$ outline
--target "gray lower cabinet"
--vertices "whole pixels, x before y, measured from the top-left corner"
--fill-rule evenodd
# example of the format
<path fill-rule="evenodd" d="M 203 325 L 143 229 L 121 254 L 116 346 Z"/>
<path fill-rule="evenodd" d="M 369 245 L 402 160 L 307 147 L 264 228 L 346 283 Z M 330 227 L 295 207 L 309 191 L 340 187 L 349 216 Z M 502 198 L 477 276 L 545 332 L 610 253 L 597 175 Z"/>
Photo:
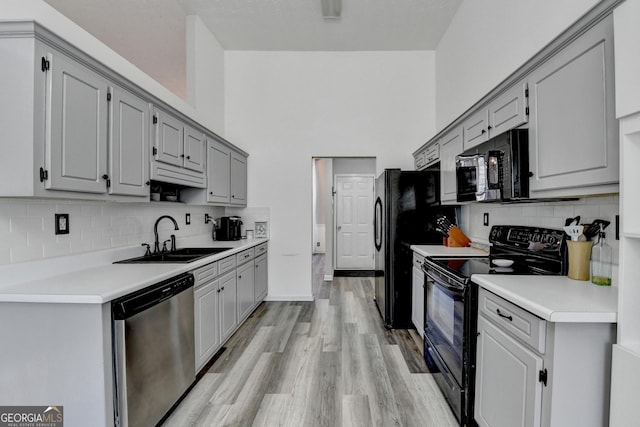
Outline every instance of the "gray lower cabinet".
<path fill-rule="evenodd" d="M 421 337 L 424 337 L 424 322 L 425 318 L 424 297 L 424 273 L 421 268 L 424 258 L 420 255 L 414 252 L 413 255 L 412 280 L 412 307 L 411 318 L 413 323 Z"/>
<path fill-rule="evenodd" d="M 194 324 L 195 342 L 195 365 L 196 371 L 201 369 L 215 353 L 221 344 L 221 334 L 219 318 L 219 280 L 215 279 L 199 287 L 194 290 L 194 315 L 196 320 Z"/>
<path fill-rule="evenodd" d="M 238 325 L 237 310 L 237 292 L 236 273 L 235 270 L 220 277 L 219 281 L 220 297 L 220 305 L 221 341 L 223 344 L 233 333 Z"/>
<path fill-rule="evenodd" d="M 49 48 L 42 61 L 47 63 L 46 69 L 47 93 L 51 94 L 46 99 L 47 116 L 45 138 L 46 143 L 45 158 L 49 178 L 45 180 L 45 188 L 52 190 L 61 190 L 91 193 L 107 193 L 107 181 L 108 101 L 109 82 L 101 76 L 63 54 Z"/>
<path fill-rule="evenodd" d="M 619 155 L 618 126 L 615 116 L 614 89 L 613 22 L 610 16 L 595 25 L 531 73 L 528 78 L 530 94 L 530 126 L 529 130 L 530 166 L 533 175 L 530 181 L 530 192 L 532 197 L 592 194 L 617 192 L 619 177 Z"/>
<path fill-rule="evenodd" d="M 255 305 L 259 304 L 268 294 L 268 261 L 266 251 L 263 255 L 257 256 L 254 262 L 255 266 L 255 276 L 254 274 L 255 286 L 254 292 L 255 296 Z M 265 252 L 266 250 L 266 243 L 265 245 Z"/>
<path fill-rule="evenodd" d="M 552 322 L 540 318 L 528 311 L 484 289 L 480 289 L 478 299 L 478 333 L 477 338 L 474 419 L 480 427 L 532 426 L 577 426 L 599 427 L 608 424 L 611 354 L 611 348 L 616 338 L 616 325 L 603 323 Z"/>
<path fill-rule="evenodd" d="M 254 276 L 255 278 L 254 269 L 255 269 L 253 260 L 252 260 L 240 266 L 236 269 L 237 275 L 237 295 L 238 313 L 239 321 L 242 321 L 248 317 L 255 305 L 254 284 Z"/>

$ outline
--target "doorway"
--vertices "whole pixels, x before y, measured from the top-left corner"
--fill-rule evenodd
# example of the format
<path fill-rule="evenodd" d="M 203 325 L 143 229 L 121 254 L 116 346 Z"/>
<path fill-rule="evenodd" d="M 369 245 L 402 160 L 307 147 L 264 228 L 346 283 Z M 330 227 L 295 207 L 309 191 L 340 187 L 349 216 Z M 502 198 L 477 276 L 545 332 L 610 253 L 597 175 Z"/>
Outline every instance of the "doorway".
<path fill-rule="evenodd" d="M 314 157 L 312 168 L 313 177 L 312 182 L 313 205 L 312 210 L 312 237 L 313 282 L 314 296 L 318 281 L 331 281 L 336 267 L 336 250 L 337 234 L 335 217 L 338 207 L 338 201 L 336 197 L 336 176 L 344 176 L 355 177 L 360 176 L 375 180 L 376 163 L 374 157 Z M 362 214 L 369 217 L 369 221 L 373 221 L 373 199 L 369 208 L 364 207 L 367 203 L 362 201 L 363 206 L 361 210 Z M 368 270 L 372 267 L 362 266 L 347 267 L 351 270 L 363 269 Z M 373 248 L 373 224 L 368 227 L 371 233 L 371 248 Z"/>

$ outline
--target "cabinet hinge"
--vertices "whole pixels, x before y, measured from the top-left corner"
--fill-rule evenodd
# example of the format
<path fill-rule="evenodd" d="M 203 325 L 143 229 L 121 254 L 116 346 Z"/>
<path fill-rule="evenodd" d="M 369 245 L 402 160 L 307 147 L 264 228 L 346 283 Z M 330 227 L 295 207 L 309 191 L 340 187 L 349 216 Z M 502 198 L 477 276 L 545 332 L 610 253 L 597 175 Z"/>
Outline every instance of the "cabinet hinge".
<path fill-rule="evenodd" d="M 152 149 L 152 153 L 154 156 L 157 155 L 157 147 L 153 147 Z"/>
<path fill-rule="evenodd" d="M 158 119 L 156 115 L 154 115 L 153 118 L 153 124 L 157 124 L 158 123 Z"/>
<path fill-rule="evenodd" d="M 41 167 L 40 170 L 40 182 L 45 182 L 43 181 L 48 180 L 48 171 Z"/>
<path fill-rule="evenodd" d="M 543 369 L 539 371 L 539 382 L 542 382 L 544 386 L 547 386 L 547 369 Z"/>
<path fill-rule="evenodd" d="M 111 93 L 107 93 L 107 101 L 110 102 L 112 98 L 112 97 Z"/>
<path fill-rule="evenodd" d="M 525 109 L 525 113 L 528 117 L 529 113 L 529 107 L 526 107 Z"/>
<path fill-rule="evenodd" d="M 42 57 L 41 60 L 41 68 L 42 72 L 45 72 L 49 70 L 50 68 L 50 61 L 48 60 L 44 57 Z"/>
<path fill-rule="evenodd" d="M 528 98 L 529 96 L 529 90 L 527 87 L 525 90 L 525 97 Z"/>

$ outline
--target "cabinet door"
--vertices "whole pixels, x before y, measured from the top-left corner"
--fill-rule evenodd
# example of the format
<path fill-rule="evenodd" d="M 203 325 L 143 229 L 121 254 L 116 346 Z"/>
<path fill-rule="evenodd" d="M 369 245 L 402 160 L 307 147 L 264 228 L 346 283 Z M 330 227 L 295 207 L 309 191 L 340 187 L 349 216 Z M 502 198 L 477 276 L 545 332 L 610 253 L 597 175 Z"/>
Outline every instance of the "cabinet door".
<path fill-rule="evenodd" d="M 219 312 L 218 308 L 219 300 L 219 280 L 214 280 L 198 288 L 194 292 L 194 305 L 195 361 L 196 372 L 206 364 L 220 346 L 220 329 L 218 320 Z"/>
<path fill-rule="evenodd" d="M 237 268 L 237 294 L 238 316 L 239 322 L 243 321 L 251 312 L 255 302 L 254 285 L 254 262 L 251 261 Z"/>
<path fill-rule="evenodd" d="M 488 140 L 489 136 L 488 127 L 488 120 L 489 118 L 488 109 L 481 109 L 480 111 L 465 120 L 463 124 L 463 147 L 464 151 L 474 147 Z"/>
<path fill-rule="evenodd" d="M 155 134 L 155 151 L 154 156 L 155 160 L 181 167 L 183 166 L 184 146 L 184 126 L 178 119 L 162 111 L 156 109 L 154 114 Z"/>
<path fill-rule="evenodd" d="M 424 284 L 424 274 L 421 269 L 419 269 L 414 266 L 412 269 L 412 321 L 421 337 L 424 337 Z"/>
<path fill-rule="evenodd" d="M 208 182 L 207 193 L 207 201 L 217 203 L 230 203 L 230 176 L 231 154 L 230 149 L 222 144 L 209 140 L 207 146 L 207 176 Z"/>
<path fill-rule="evenodd" d="M 614 110 L 614 88 L 612 22 L 607 17 L 532 73 L 529 79 L 530 101 L 530 170 L 534 173 L 530 183 L 531 197 L 538 191 L 562 189 L 617 183 L 619 179 L 618 133 Z"/>
<path fill-rule="evenodd" d="M 236 292 L 236 271 L 234 270 L 219 278 L 220 302 L 220 318 L 221 342 L 225 342 L 231 335 L 234 331 L 238 323 L 237 320 L 237 307 L 236 303 L 237 299 Z"/>
<path fill-rule="evenodd" d="M 456 169 L 455 157 L 463 152 L 463 146 L 462 127 L 458 126 L 443 137 L 440 142 L 441 149 L 440 152 L 441 188 L 441 202 L 457 202 Z"/>
<path fill-rule="evenodd" d="M 476 367 L 474 418 L 480 427 L 530 427 L 539 426 L 541 422 L 542 390 L 542 383 L 538 381 L 538 375 L 543 366 L 543 359 L 508 335 L 481 315 L 478 318 L 478 338 Z"/>
<path fill-rule="evenodd" d="M 247 158 L 239 153 L 231 152 L 231 180 L 230 184 L 231 194 L 231 204 L 240 205 L 246 205 L 247 201 Z"/>
<path fill-rule="evenodd" d="M 195 171 L 202 172 L 204 171 L 205 156 L 205 143 L 204 134 L 189 127 L 185 127 L 184 144 L 184 167 Z"/>
<path fill-rule="evenodd" d="M 255 303 L 257 304 L 263 300 L 267 296 L 268 290 L 268 269 L 267 254 L 263 254 L 255 259 L 255 275 L 254 279 L 255 289 L 254 291 L 255 295 Z"/>
<path fill-rule="evenodd" d="M 116 86 L 112 91 L 111 110 L 110 140 L 109 173 L 111 184 L 108 193 L 118 195 L 149 196 L 149 149 L 150 109 L 148 104 L 140 98 Z"/>
<path fill-rule="evenodd" d="M 107 154 L 108 82 L 102 77 L 60 53 L 48 54 L 51 69 L 47 74 L 48 91 L 51 95 L 47 103 L 46 160 L 50 178 L 45 181 L 45 188 L 49 189 L 96 193 L 107 193 L 106 179 L 102 177 L 107 175 Z"/>
<path fill-rule="evenodd" d="M 492 138 L 521 125 L 527 122 L 527 90 L 526 83 L 522 83 L 513 86 L 489 105 L 489 137 Z"/>

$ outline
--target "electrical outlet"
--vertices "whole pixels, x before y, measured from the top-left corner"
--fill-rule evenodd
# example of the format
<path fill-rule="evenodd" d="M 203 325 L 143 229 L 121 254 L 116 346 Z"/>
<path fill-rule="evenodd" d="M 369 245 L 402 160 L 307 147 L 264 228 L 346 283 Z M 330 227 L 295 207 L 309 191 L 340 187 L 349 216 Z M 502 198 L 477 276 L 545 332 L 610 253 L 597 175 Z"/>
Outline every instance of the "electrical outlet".
<path fill-rule="evenodd" d="M 485 212 L 483 215 L 483 225 L 485 226 L 489 226 L 489 213 Z"/>
<path fill-rule="evenodd" d="M 55 214 L 55 233 L 56 235 L 63 234 L 69 234 L 69 214 Z"/>
<path fill-rule="evenodd" d="M 318 247 L 320 247 L 320 242 L 317 242 L 316 245 Z"/>
<path fill-rule="evenodd" d="M 190 225 L 191 221 L 191 217 L 190 213 L 186 213 L 185 216 L 185 221 L 186 225 Z"/>

